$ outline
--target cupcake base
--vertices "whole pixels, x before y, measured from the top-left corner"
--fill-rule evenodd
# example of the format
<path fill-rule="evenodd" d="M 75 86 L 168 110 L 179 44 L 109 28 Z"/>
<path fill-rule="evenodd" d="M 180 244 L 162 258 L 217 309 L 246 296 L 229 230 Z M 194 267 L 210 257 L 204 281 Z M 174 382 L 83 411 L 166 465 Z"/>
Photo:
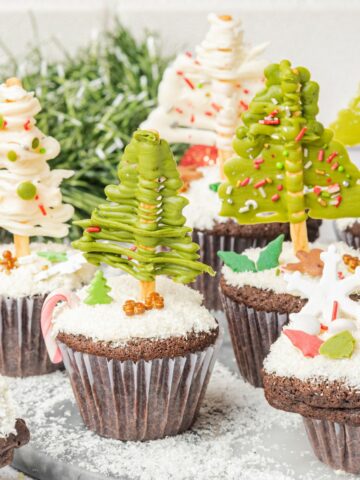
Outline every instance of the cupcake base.
<path fill-rule="evenodd" d="M 11 434 L 5 438 L 0 438 L 0 469 L 12 463 L 14 455 L 14 450 L 28 443 L 30 439 L 29 431 L 25 423 L 22 419 L 17 419 L 15 424 L 16 434 Z"/>
<path fill-rule="evenodd" d="M 333 223 L 333 224 L 336 236 L 339 240 L 345 243 L 351 247 L 355 249 L 360 249 L 360 223 L 356 222 L 353 226 L 349 227 L 344 230 L 340 230 L 336 224 L 336 222 Z"/>
<path fill-rule="evenodd" d="M 360 426 L 356 426 L 332 422 L 324 419 L 320 420 L 303 417 L 305 429 L 310 442 L 316 456 L 319 460 L 336 470 L 342 470 L 349 473 L 356 474 L 360 474 Z"/>
<path fill-rule="evenodd" d="M 51 362 L 42 336 L 40 320 L 42 306 L 47 295 L 36 295 L 29 297 L 15 298 L 0 296 L 0 374 L 12 377 L 24 377 L 51 373 L 63 367 L 62 363 L 55 365 Z"/>
<path fill-rule="evenodd" d="M 173 358 L 161 358 L 148 361 L 140 360 L 135 362 L 131 360 L 122 361 L 75 351 L 63 343 L 59 342 L 65 366 L 69 374 L 73 390 L 81 415 L 86 426 L 101 436 L 127 441 L 141 441 L 152 440 L 178 434 L 190 428 L 196 417 L 207 386 L 221 341 L 221 333 L 216 342 L 202 351 Z"/>

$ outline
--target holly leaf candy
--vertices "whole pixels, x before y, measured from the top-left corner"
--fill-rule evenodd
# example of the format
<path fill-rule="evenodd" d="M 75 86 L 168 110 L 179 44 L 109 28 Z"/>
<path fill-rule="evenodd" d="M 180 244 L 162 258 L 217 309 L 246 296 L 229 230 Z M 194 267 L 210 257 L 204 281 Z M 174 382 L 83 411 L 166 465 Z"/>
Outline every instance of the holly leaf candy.
<path fill-rule="evenodd" d="M 215 192 L 217 192 L 219 188 L 219 187 L 221 184 L 221 182 L 217 182 L 215 183 L 209 184 L 209 189 Z"/>
<path fill-rule="evenodd" d="M 268 244 L 260 253 L 257 263 L 257 271 L 261 271 L 271 269 L 279 266 L 279 258 L 282 251 L 283 242 L 285 237 L 282 234 Z"/>
<path fill-rule="evenodd" d="M 45 251 L 43 252 L 37 252 L 38 256 L 46 259 L 52 263 L 55 263 L 64 262 L 68 260 L 67 254 L 65 252 Z"/>
<path fill-rule="evenodd" d="M 299 330 L 286 329 L 282 332 L 289 338 L 293 345 L 301 351 L 305 357 L 310 357 L 312 358 L 319 355 L 319 350 L 324 342 L 318 337 L 314 335 L 309 334 Z"/>
<path fill-rule="evenodd" d="M 234 252 L 218 251 L 217 254 L 222 261 L 233 271 L 236 273 L 245 272 L 256 272 L 256 266 L 254 262 L 245 255 Z"/>
<path fill-rule="evenodd" d="M 345 330 L 329 338 L 320 348 L 320 354 L 332 359 L 350 358 L 352 355 L 355 346 L 356 340 L 348 330 Z"/>

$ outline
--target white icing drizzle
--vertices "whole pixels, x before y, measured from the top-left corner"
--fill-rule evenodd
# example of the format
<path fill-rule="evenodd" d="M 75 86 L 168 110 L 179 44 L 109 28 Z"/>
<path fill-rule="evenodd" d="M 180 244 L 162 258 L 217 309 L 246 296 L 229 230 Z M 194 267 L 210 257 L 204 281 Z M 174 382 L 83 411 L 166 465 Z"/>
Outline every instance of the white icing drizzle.
<path fill-rule="evenodd" d="M 5 128 L 0 128 L 0 227 L 18 235 L 33 236 L 37 235 L 55 237 L 65 237 L 68 233 L 68 227 L 65 223 L 72 217 L 74 209 L 71 205 L 62 204 L 62 197 L 59 186 L 63 179 L 68 178 L 74 174 L 70 170 L 50 170 L 47 162 L 57 156 L 60 151 L 60 145 L 54 138 L 45 136 L 36 126 L 34 117 L 41 109 L 39 102 L 34 96 L 33 92 L 28 92 L 20 86 L 1 84 L 0 89 L 0 116 L 6 123 Z M 22 200 L 17 193 L 17 187 L 24 182 L 32 182 L 37 191 L 34 200 Z M 16 160 L 12 161 L 8 158 L 9 151 L 16 155 Z M 33 140 L 38 138 L 39 144 L 38 148 L 33 148 Z"/>
<path fill-rule="evenodd" d="M 108 278 L 108 284 L 113 289 L 109 293 L 114 300 L 111 304 L 90 306 L 82 302 L 74 308 L 70 308 L 66 305 L 61 305 L 56 308 L 54 314 L 54 336 L 60 331 L 70 334 L 83 335 L 95 341 L 103 341 L 110 342 L 115 347 L 135 338 L 159 339 L 172 337 L 185 336 L 190 333 L 208 332 L 217 326 L 215 319 L 202 304 L 202 294 L 184 285 L 177 284 L 164 277 L 157 277 L 157 291 L 164 296 L 165 304 L 164 309 L 146 311 L 143 315 L 127 316 L 123 311 L 122 306 L 125 301 L 132 298 L 137 300 L 139 292 L 139 282 L 131 276 L 123 274 Z M 78 292 L 79 298 L 84 299 L 87 294 L 87 286 Z"/>
<path fill-rule="evenodd" d="M 143 128 L 155 129 L 170 142 L 181 142 L 193 144 L 215 145 L 222 150 L 231 150 L 232 139 L 241 114 L 246 108 L 249 100 L 263 85 L 262 78 L 265 62 L 257 59 L 267 45 L 262 45 L 247 52 L 243 43 L 243 33 L 240 28 L 240 22 L 228 16 L 220 16 L 210 13 L 209 18 L 210 28 L 204 40 L 196 49 L 197 54 L 194 58 L 191 54 L 180 54 L 172 65 L 167 68 L 159 88 L 159 105 L 142 125 Z"/>
<path fill-rule="evenodd" d="M 15 408 L 10 395 L 7 384 L 6 379 L 0 375 L 0 438 L 6 437 L 11 433 L 16 433 L 15 426 L 16 419 L 16 415 Z"/>

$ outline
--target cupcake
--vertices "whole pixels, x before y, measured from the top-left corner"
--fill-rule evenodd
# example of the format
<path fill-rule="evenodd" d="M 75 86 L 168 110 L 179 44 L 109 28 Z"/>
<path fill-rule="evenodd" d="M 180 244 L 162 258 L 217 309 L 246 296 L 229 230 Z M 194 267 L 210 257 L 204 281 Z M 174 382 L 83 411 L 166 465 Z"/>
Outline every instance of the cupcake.
<path fill-rule="evenodd" d="M 122 440 L 150 440 L 180 433 L 191 427 L 201 404 L 220 343 L 218 324 L 203 305 L 201 294 L 183 285 L 194 280 L 202 272 L 214 274 L 211 268 L 198 261 L 198 245 L 192 242 L 190 229 L 186 225 L 182 211 L 187 201 L 178 192 L 182 182 L 168 144 L 156 132 L 138 130 L 126 148 L 118 169 L 120 185 L 110 185 L 105 189 L 107 201 L 94 210 L 91 219 L 75 223 L 84 229 L 83 237 L 72 244 L 83 251 L 88 261 L 97 265 L 104 263 L 125 271 L 126 275 L 112 277 L 107 281 L 99 269 L 90 285 L 75 296 L 61 290 L 48 297 L 43 308 L 42 328 L 51 358 L 55 361 L 63 359 L 70 378 L 76 400 L 85 425 L 100 435 Z M 53 309 L 59 301 L 64 304 Z"/>
<path fill-rule="evenodd" d="M 15 410 L 8 391 L 6 383 L 4 378 L 0 377 L 0 468 L 4 467 L 12 463 L 14 454 L 14 450 L 28 443 L 30 438 L 29 431 L 23 419 L 16 418 Z"/>
<path fill-rule="evenodd" d="M 343 218 L 345 219 L 340 219 L 335 222 L 335 231 L 339 239 L 345 242 L 352 247 L 358 249 L 360 248 L 360 221 L 356 218 Z"/>
<path fill-rule="evenodd" d="M 62 203 L 62 198 L 59 186 L 62 180 L 71 176 L 73 172 L 62 170 L 50 170 L 47 162 L 57 156 L 60 150 L 59 144 L 54 138 L 45 136 L 36 126 L 34 117 L 40 110 L 40 105 L 34 94 L 23 89 L 19 80 L 10 79 L 0 86 L 0 183 L 1 187 L 0 208 L 0 227 L 13 235 L 15 245 L 5 244 L 0 247 L 0 373 L 9 376 L 24 376 L 48 373 L 57 368 L 49 360 L 40 330 L 40 315 L 43 302 L 50 291 L 61 286 L 68 288 L 79 288 L 84 281 L 88 282 L 94 269 L 86 267 L 84 258 L 65 246 L 45 243 L 30 246 L 29 238 L 33 236 L 62 238 L 68 234 L 68 226 L 65 222 L 70 219 L 73 213 L 73 207 Z"/>
<path fill-rule="evenodd" d="M 308 292 L 309 300 L 305 307 L 298 313 L 291 316 L 291 322 L 271 348 L 271 352 L 264 362 L 264 389 L 266 398 L 273 407 L 302 415 L 307 434 L 315 454 L 320 460 L 334 469 L 356 474 L 360 474 L 360 418 L 359 414 L 360 392 L 359 364 L 360 360 L 359 339 L 360 306 L 357 300 L 360 289 L 360 268 L 343 280 L 337 275 L 342 271 L 337 268 L 342 262 L 341 256 L 333 245 L 320 256 L 325 264 L 322 278 L 315 288 L 313 284 L 295 274 L 288 278 L 289 290 L 298 289 Z"/>
<path fill-rule="evenodd" d="M 310 80 L 310 73 L 303 67 L 293 68 L 288 60 L 270 65 L 265 69 L 265 88 L 254 97 L 242 118 L 244 125 L 238 128 L 233 147 L 239 156 L 226 161 L 224 170 L 227 181 L 221 184 L 218 191 L 222 202 L 220 215 L 233 218 L 241 225 L 261 224 L 272 222 L 289 222 L 292 246 L 295 256 L 285 268 L 296 269 L 303 273 L 317 277 L 321 274 L 322 264 L 317 247 L 311 248 L 306 222 L 308 218 L 329 219 L 357 216 L 360 197 L 360 172 L 350 160 L 346 150 L 340 143 L 333 141 L 331 131 L 324 128 L 316 119 L 319 88 L 317 84 Z M 219 252 L 220 257 L 230 269 L 225 268 L 220 286 L 225 312 L 228 319 L 235 352 L 243 375 L 254 385 L 261 386 L 261 364 L 272 342 L 277 338 L 290 313 L 299 311 L 305 302 L 288 296 L 282 288 L 278 289 L 279 263 L 281 236 L 261 252 L 246 251 L 245 256 L 235 252 Z"/>

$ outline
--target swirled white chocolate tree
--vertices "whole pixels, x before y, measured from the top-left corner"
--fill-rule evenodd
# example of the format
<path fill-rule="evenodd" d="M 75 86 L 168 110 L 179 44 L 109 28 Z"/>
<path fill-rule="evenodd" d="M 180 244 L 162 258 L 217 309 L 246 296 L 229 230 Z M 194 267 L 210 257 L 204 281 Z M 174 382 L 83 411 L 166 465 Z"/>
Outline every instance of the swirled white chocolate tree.
<path fill-rule="evenodd" d="M 65 170 L 50 170 L 48 162 L 59 154 L 60 146 L 56 139 L 44 135 L 36 126 L 35 116 L 41 109 L 40 103 L 34 96 L 33 92 L 27 92 L 21 85 L 18 79 L 13 78 L 0 85 L 0 227 L 14 234 L 15 244 L 18 256 L 29 254 L 29 237 L 34 236 L 65 237 L 69 231 L 66 222 L 73 216 L 73 206 L 62 203 L 62 197 L 59 186 L 62 180 L 73 175 L 73 171 Z"/>
<path fill-rule="evenodd" d="M 210 28 L 204 40 L 196 49 L 195 57 L 188 52 L 178 56 L 173 64 L 166 70 L 159 88 L 159 105 L 143 124 L 144 128 L 155 129 L 170 142 L 181 142 L 193 144 L 216 145 L 220 154 L 226 157 L 232 154 L 232 139 L 241 114 L 247 108 L 249 100 L 263 86 L 262 79 L 263 62 L 257 58 L 264 49 L 265 44 L 248 51 L 244 48 L 243 37 L 239 21 L 228 15 L 209 14 Z"/>

